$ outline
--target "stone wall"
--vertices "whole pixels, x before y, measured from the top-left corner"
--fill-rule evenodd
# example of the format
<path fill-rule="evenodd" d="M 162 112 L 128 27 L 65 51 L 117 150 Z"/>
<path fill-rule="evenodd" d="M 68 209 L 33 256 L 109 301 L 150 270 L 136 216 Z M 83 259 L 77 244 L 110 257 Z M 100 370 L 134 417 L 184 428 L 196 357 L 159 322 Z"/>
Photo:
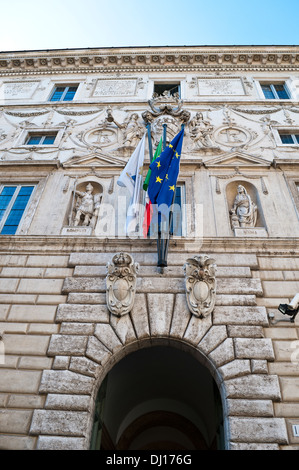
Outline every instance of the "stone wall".
<path fill-rule="evenodd" d="M 217 289 L 216 306 L 212 316 L 202 319 L 192 316 L 187 307 L 185 295 L 183 265 L 187 258 L 197 254 L 173 249 L 169 253 L 169 264 L 162 275 L 156 266 L 156 253 L 131 252 L 135 261 L 140 264 L 134 308 L 129 315 L 119 318 L 110 315 L 106 305 L 105 287 L 106 263 L 112 259 L 113 252 L 80 252 L 53 254 L 29 254 L 1 255 L 0 309 L 5 355 L 0 372 L 1 378 L 0 449 L 88 449 L 96 394 L 105 375 L 122 357 L 139 348 L 162 343 L 188 350 L 210 369 L 222 393 L 230 449 L 299 449 L 299 439 L 292 436 L 292 425 L 299 422 L 299 372 L 296 351 L 298 347 L 298 319 L 294 325 L 277 311 L 278 304 L 289 301 L 299 287 L 299 258 L 273 255 L 265 250 L 259 255 L 245 250 L 238 253 L 217 247 L 216 253 L 205 250 L 217 260 Z"/>

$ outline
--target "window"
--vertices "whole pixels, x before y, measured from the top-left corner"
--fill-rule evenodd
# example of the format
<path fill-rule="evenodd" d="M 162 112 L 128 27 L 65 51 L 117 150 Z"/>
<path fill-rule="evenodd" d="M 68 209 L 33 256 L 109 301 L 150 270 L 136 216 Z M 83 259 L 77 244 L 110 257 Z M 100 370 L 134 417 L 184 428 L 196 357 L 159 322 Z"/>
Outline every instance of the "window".
<path fill-rule="evenodd" d="M 179 183 L 176 187 L 173 209 L 173 213 L 172 220 L 169 231 L 171 235 L 179 237 L 184 236 L 185 232 L 184 227 L 185 216 L 184 212 L 185 194 L 185 186 Z M 158 228 L 157 223 L 157 216 L 153 215 L 152 223 L 149 229 L 148 236 L 151 237 L 156 237 Z"/>
<path fill-rule="evenodd" d="M 57 135 L 57 133 L 49 134 L 30 133 L 27 137 L 25 144 L 26 145 L 53 145 Z"/>
<path fill-rule="evenodd" d="M 154 86 L 154 94 L 156 94 L 159 96 L 161 96 L 166 93 L 167 96 L 173 96 L 177 93 L 180 97 L 180 84 L 178 83 L 163 83 L 165 84 L 159 83 L 155 83 Z"/>
<path fill-rule="evenodd" d="M 297 145 L 299 144 L 299 133 L 295 133 L 293 134 L 285 132 L 279 132 L 279 134 L 282 144 L 286 144 Z"/>
<path fill-rule="evenodd" d="M 17 230 L 32 193 L 34 189 L 34 186 L 7 185 L 2 187 L 0 191 L 0 234 L 5 235 L 11 235 L 15 234 Z"/>
<path fill-rule="evenodd" d="M 290 96 L 287 89 L 285 84 L 261 84 L 261 87 L 263 92 L 266 99 L 290 99 Z"/>
<path fill-rule="evenodd" d="M 74 97 L 78 87 L 78 85 L 65 85 L 61 86 L 56 86 L 50 97 L 50 101 L 72 101 Z"/>

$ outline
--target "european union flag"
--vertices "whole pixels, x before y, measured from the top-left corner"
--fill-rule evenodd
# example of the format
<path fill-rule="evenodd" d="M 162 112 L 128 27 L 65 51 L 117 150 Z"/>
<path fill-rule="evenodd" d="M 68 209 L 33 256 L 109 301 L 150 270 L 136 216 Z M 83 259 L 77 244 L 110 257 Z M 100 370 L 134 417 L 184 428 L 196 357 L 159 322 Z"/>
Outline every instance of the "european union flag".
<path fill-rule="evenodd" d="M 151 169 L 151 175 L 148 188 L 148 193 L 151 203 L 159 205 L 165 204 L 169 207 L 173 202 L 173 197 L 175 192 L 177 179 L 179 173 L 180 159 L 184 133 L 184 129 L 182 129 L 174 138 L 171 142 L 164 150 L 151 164 L 149 168 Z"/>

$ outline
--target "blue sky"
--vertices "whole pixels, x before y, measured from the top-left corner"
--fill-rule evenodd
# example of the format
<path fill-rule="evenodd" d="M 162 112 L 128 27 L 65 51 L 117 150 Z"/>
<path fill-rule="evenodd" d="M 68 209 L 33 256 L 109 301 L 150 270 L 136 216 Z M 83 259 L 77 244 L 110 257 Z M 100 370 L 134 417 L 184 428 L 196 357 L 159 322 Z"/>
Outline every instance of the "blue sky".
<path fill-rule="evenodd" d="M 160 46 L 207 45 L 299 45 L 298 25 L 299 13 L 299 0 L 137 0 L 0 0 L 1 21 L 0 36 L 0 51 L 38 50 L 68 48 L 84 48 L 136 46 Z"/>

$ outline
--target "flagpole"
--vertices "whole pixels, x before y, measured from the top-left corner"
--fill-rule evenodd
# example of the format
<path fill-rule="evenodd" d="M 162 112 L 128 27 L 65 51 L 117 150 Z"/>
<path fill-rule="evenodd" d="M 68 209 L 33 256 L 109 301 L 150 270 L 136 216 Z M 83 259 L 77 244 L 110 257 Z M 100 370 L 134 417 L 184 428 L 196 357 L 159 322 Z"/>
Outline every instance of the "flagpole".
<path fill-rule="evenodd" d="M 159 219 L 158 232 L 158 238 L 157 242 L 158 246 L 158 262 L 157 266 L 163 267 L 167 267 L 167 262 L 168 252 L 170 237 L 173 233 L 171 235 L 171 228 L 173 217 L 173 207 L 175 200 L 176 190 L 176 186 L 175 188 L 172 203 L 170 207 L 169 221 L 168 236 L 164 241 L 165 242 L 161 244 L 161 238 L 160 221 Z M 167 124 L 163 124 L 164 130 L 164 144 L 166 141 L 166 130 Z M 185 126 L 183 123 L 181 126 L 181 130 L 183 130 Z"/>
<path fill-rule="evenodd" d="M 162 233 L 161 228 L 162 230 L 161 223 L 161 213 L 158 212 L 158 232 L 157 245 L 158 261 L 157 266 L 160 267 L 166 267 L 167 265 L 167 256 L 165 256 L 165 254 L 167 250 L 167 239 L 163 238 L 162 240 L 161 237 Z M 166 147 L 167 131 L 167 123 L 163 123 L 163 149 L 164 151 Z"/>
<path fill-rule="evenodd" d="M 167 128 L 167 123 L 163 123 L 163 150 L 165 149 L 166 145 Z"/>
<path fill-rule="evenodd" d="M 149 152 L 150 160 L 151 164 L 153 160 L 153 151 L 152 147 L 151 130 L 151 124 L 149 121 L 147 125 L 146 125 L 148 136 Z"/>

